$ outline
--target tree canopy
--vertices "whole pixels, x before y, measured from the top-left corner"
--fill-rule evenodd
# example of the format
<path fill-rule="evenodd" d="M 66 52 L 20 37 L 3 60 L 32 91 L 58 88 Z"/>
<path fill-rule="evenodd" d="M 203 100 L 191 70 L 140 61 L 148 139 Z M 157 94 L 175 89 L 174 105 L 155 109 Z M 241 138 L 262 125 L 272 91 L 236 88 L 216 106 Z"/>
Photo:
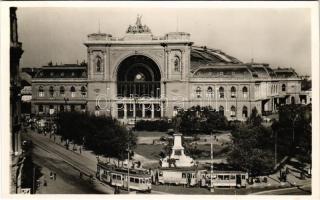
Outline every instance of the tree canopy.
<path fill-rule="evenodd" d="M 126 156 L 128 145 L 129 144 L 132 150 L 136 145 L 136 138 L 132 132 L 128 132 L 125 127 L 121 126 L 116 120 L 109 117 L 99 117 L 85 113 L 71 112 L 64 112 L 59 114 L 57 122 L 58 126 L 58 132 L 64 139 L 68 139 L 73 141 L 78 144 L 84 144 L 87 149 L 93 150 L 96 154 L 105 156 L 110 157 L 114 157 L 123 160 Z"/>
<path fill-rule="evenodd" d="M 228 122 L 225 116 L 210 107 L 211 106 L 206 107 L 194 106 L 186 110 L 179 110 L 178 115 L 174 118 L 174 122 L 176 125 L 176 129 L 184 134 L 190 135 L 191 134 L 196 134 L 200 133 L 209 134 L 213 131 L 216 130 L 223 130 L 227 128 L 228 126 Z"/>

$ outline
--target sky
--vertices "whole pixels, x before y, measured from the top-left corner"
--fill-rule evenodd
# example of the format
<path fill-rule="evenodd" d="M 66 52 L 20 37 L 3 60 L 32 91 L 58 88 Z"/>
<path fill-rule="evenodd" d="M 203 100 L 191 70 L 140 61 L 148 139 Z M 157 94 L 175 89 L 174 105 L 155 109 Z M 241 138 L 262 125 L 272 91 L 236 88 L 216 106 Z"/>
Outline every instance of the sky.
<path fill-rule="evenodd" d="M 194 45 L 220 49 L 226 53 L 248 63 L 252 58 L 256 62 L 269 63 L 271 67 L 292 67 L 301 75 L 311 75 L 311 31 L 310 10 L 305 8 L 189 8 L 110 8 L 18 8 L 17 12 L 19 39 L 22 43 L 24 52 L 20 63 L 20 67 L 39 67 L 45 65 L 50 61 L 54 63 L 74 63 L 87 59 L 86 48 L 83 44 L 86 40 L 88 34 L 98 32 L 100 23 L 100 31 L 111 34 L 115 37 L 123 37 L 129 25 L 135 23 L 137 14 L 142 14 L 142 23 L 148 25 L 154 36 L 162 36 L 167 32 L 181 31 L 190 33 Z"/>

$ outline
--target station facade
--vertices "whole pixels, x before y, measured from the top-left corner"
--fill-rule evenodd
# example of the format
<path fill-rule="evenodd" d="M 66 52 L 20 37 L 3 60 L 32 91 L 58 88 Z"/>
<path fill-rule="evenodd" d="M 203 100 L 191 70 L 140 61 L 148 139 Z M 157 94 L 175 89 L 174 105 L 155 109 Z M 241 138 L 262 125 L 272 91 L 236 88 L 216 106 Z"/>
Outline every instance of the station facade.
<path fill-rule="evenodd" d="M 97 115 L 110 115 L 126 123 L 131 123 L 135 120 L 144 119 L 148 120 L 174 117 L 179 109 L 186 109 L 196 105 L 209 106 L 224 115 L 230 120 L 246 120 L 254 107 L 264 116 L 277 111 L 278 106 L 282 104 L 299 103 L 307 103 L 301 96 L 301 79 L 295 71 L 290 68 L 272 69 L 268 64 L 260 63 L 244 63 L 220 50 L 211 48 L 194 46 L 189 33 L 181 32 L 168 33 L 161 37 L 155 37 L 151 32 L 150 28 L 141 23 L 139 16 L 135 24 L 129 26 L 124 37 L 118 38 L 106 33 L 95 33 L 88 35 L 88 39 L 84 44 L 87 48 L 87 63 L 72 65 L 48 65 L 34 72 L 32 80 L 32 112 L 36 114 L 49 113 L 55 113 L 68 110 L 93 112 Z"/>

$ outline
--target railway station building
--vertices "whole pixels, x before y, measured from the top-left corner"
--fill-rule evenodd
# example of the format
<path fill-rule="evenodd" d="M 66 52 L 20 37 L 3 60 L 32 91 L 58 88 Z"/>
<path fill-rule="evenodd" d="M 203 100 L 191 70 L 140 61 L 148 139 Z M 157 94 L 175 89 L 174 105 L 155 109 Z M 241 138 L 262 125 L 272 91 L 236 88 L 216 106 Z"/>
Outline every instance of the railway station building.
<path fill-rule="evenodd" d="M 131 123 L 135 120 L 145 119 L 150 120 L 174 117 L 179 109 L 186 109 L 196 105 L 209 106 L 224 115 L 230 120 L 245 120 L 251 113 L 254 106 L 262 116 L 277 112 L 278 105 L 296 103 L 307 103 L 301 96 L 301 79 L 292 68 L 280 68 L 274 69 L 265 63 L 244 63 L 220 50 L 203 46 L 195 46 L 189 33 L 181 32 L 171 32 L 159 37 L 153 35 L 149 27 L 141 23 L 139 16 L 134 25 L 130 25 L 123 37 L 117 37 L 104 33 L 97 33 L 89 34 L 84 44 L 87 48 L 87 62 L 76 64 L 54 65 L 52 63 L 37 70 L 32 70 L 32 112 L 36 114 L 47 114 L 70 110 L 75 111 L 85 111 L 101 115 L 110 115 L 125 123 Z"/>

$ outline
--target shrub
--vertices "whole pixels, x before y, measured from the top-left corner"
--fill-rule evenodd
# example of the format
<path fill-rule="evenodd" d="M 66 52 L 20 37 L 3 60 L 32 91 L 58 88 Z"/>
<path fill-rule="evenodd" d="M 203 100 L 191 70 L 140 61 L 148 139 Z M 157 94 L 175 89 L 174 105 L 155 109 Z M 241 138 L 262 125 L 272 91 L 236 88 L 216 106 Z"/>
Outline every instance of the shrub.
<path fill-rule="evenodd" d="M 159 131 L 163 132 L 168 131 L 168 130 L 170 127 L 170 125 L 167 120 L 157 120 L 153 121 L 141 120 L 137 122 L 135 128 L 138 131 Z"/>

